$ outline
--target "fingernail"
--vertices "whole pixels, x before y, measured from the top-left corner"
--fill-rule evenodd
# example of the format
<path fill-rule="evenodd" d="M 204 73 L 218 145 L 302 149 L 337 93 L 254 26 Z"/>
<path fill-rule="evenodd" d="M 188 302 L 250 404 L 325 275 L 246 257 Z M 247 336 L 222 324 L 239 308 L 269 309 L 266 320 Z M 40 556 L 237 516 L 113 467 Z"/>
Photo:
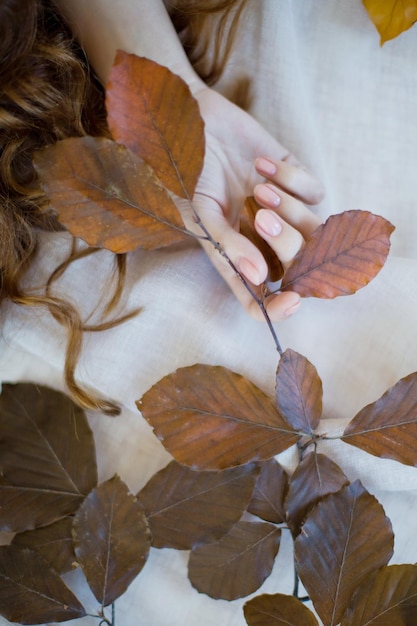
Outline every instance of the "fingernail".
<path fill-rule="evenodd" d="M 284 314 L 286 317 L 290 317 L 293 314 L 300 308 L 301 302 L 301 297 L 296 303 L 292 305 L 286 310 Z"/>
<path fill-rule="evenodd" d="M 282 225 L 278 217 L 273 211 L 265 209 L 260 209 L 256 215 L 256 224 L 266 235 L 274 237 L 280 234 L 282 230 Z"/>
<path fill-rule="evenodd" d="M 237 267 L 240 273 L 244 275 L 250 282 L 258 286 L 262 281 L 260 274 L 258 270 L 249 260 L 245 258 L 240 258 L 237 264 Z"/>
<path fill-rule="evenodd" d="M 255 160 L 255 166 L 258 172 L 266 176 L 272 176 L 276 174 L 277 168 L 275 164 L 271 161 L 263 157 L 262 157 Z"/>
<path fill-rule="evenodd" d="M 264 184 L 261 184 L 256 186 L 254 190 L 256 198 L 260 203 L 260 204 L 268 206 L 272 208 L 277 207 L 280 203 L 281 199 L 275 189 L 268 185 Z"/>

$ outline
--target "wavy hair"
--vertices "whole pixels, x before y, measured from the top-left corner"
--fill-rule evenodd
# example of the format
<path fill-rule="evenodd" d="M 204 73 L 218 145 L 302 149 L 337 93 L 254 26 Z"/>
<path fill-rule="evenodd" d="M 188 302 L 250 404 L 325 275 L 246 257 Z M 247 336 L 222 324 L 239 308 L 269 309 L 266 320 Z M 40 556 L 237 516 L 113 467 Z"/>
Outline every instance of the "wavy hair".
<path fill-rule="evenodd" d="M 138 310 L 95 326 L 86 326 L 76 307 L 70 302 L 53 294 L 52 284 L 72 262 L 87 254 L 93 253 L 95 249 L 78 249 L 75 240 L 68 258 L 53 271 L 41 296 L 22 289 L 22 279 L 36 252 L 38 230 L 63 230 L 52 213 L 48 209 L 48 202 L 38 182 L 32 162 L 34 152 L 49 144 L 71 136 L 108 136 L 104 103 L 103 90 L 91 69 L 82 51 L 49 0 L 2 0 L 0 7 L 0 304 L 7 299 L 21 306 L 46 307 L 57 321 L 67 329 L 67 338 L 64 377 L 69 393 L 79 405 L 113 415 L 120 411 L 115 403 L 90 393 L 76 382 L 75 371 L 82 347 L 83 333 L 108 329 L 136 315 Z M 229 55 L 232 38 L 245 0 L 178 0 L 172 10 L 172 19 L 192 63 L 203 78 L 211 84 L 219 77 Z M 118 302 L 123 289 L 126 270 L 126 255 L 115 255 L 116 287 L 105 309 L 105 316 L 111 314 Z M 210 20 L 215 14 L 220 20 L 220 28 L 216 28 L 214 52 L 208 63 L 204 61 L 209 46 Z"/>

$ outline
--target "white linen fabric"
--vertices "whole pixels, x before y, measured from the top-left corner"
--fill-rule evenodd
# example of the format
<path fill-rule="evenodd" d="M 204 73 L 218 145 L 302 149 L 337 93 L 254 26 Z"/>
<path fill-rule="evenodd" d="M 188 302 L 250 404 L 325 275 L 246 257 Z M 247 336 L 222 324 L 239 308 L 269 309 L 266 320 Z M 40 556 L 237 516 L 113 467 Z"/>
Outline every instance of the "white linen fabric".
<path fill-rule="evenodd" d="M 417 209 L 415 185 L 417 162 L 417 30 L 413 28 L 380 48 L 378 35 L 360 0 L 249 0 L 230 62 L 217 88 L 227 95 L 240 78 L 250 78 L 251 113 L 324 182 L 327 197 L 317 209 L 321 218 L 348 209 L 365 209 L 384 216 L 396 226 L 389 260 L 374 281 L 355 295 L 330 301 L 305 299 L 298 314 L 276 327 L 281 343 L 305 355 L 316 367 L 325 387 L 322 432 L 338 434 L 362 407 L 378 398 L 401 377 L 417 370 Z M 278 356 L 266 325 L 248 318 L 198 247 L 192 244 L 158 252 L 140 252 L 130 255 L 126 308 L 143 307 L 142 313 L 122 326 L 86 337 L 78 378 L 92 389 L 122 403 L 123 413 L 117 418 L 89 415 L 95 435 L 101 481 L 117 472 L 135 493 L 171 458 L 135 408 L 135 401 L 158 380 L 175 369 L 199 362 L 223 365 L 244 375 L 272 396 Z M 246 599 L 230 602 L 213 600 L 195 591 L 187 579 L 187 552 L 153 549 L 144 570 L 116 604 L 118 626 L 245 626 L 242 607 Z M 8 305 L 3 310 L 0 355 L 0 381 L 32 381 L 65 390 L 62 375 L 66 334 L 47 312 Z M 392 461 L 377 459 L 339 441 L 322 442 L 320 449 L 338 462 L 350 479 L 358 479 L 379 498 L 392 522 L 396 536 L 394 562 L 417 562 L 417 543 L 411 521 L 417 516 L 417 469 Z M 107 291 L 105 279 L 112 269 L 112 254 L 102 251 L 70 266 L 56 287 L 98 320 L 100 295 Z M 41 286 L 70 244 L 67 234 L 42 234 L 38 257 L 28 276 L 28 284 Z M 292 543 L 285 534 L 273 572 L 257 593 L 293 592 Z M 93 612 L 98 605 L 82 583 L 79 571 L 66 578 Z M 278 457 L 289 472 L 294 468 L 297 453 L 292 448 Z M 82 626 L 97 624 L 97 619 L 86 617 L 73 623 Z"/>

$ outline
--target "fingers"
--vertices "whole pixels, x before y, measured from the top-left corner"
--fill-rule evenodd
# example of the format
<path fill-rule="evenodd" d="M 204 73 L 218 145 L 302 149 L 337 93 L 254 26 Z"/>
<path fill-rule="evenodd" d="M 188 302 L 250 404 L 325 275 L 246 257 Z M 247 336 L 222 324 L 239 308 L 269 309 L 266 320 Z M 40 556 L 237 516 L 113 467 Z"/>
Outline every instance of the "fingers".
<path fill-rule="evenodd" d="M 290 155 L 285 160 L 277 161 L 264 157 L 256 159 L 255 166 L 257 172 L 266 178 L 274 182 L 277 186 L 285 191 L 289 194 L 294 196 L 306 203 L 312 205 L 317 204 L 324 198 L 324 190 L 322 184 L 305 168 L 298 163 L 295 158 Z"/>

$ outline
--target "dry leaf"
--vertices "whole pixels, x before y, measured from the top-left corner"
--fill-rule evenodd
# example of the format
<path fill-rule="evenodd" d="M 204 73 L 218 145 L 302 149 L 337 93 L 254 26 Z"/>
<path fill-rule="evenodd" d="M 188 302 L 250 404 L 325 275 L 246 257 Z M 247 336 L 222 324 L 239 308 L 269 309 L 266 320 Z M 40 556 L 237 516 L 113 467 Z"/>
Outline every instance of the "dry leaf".
<path fill-rule="evenodd" d="M 252 599 L 244 605 L 244 614 L 248 626 L 318 626 L 318 623 L 313 613 L 298 599 L 293 596 L 278 594 L 271 595 L 263 594 Z"/>
<path fill-rule="evenodd" d="M 288 271 L 284 275 L 281 287 L 283 291 L 287 290 L 296 291 L 302 297 L 334 298 L 338 296 L 352 294 L 369 283 L 377 274 L 383 266 L 389 252 L 390 244 L 389 238 L 394 229 L 391 223 L 381 217 L 365 211 L 347 211 L 329 217 L 325 223 L 319 226 L 297 255 Z"/>
<path fill-rule="evenodd" d="M 284 501 L 288 485 L 288 475 L 280 464 L 275 459 L 271 459 L 261 464 L 261 472 L 257 479 L 252 498 L 247 509 L 251 514 L 256 515 L 264 520 L 275 523 L 283 523 L 285 519 Z"/>
<path fill-rule="evenodd" d="M 364 407 L 352 420 L 346 428 L 341 439 L 346 443 L 362 449 L 369 453 L 379 457 L 393 459 L 407 465 L 417 466 L 417 371 L 401 379 L 392 387 L 377 401 Z"/>
<path fill-rule="evenodd" d="M 246 596 L 258 589 L 271 572 L 275 558 L 279 548 L 281 531 L 271 524 L 264 522 L 253 523 L 249 522 L 239 522 L 222 538 L 217 542 L 200 546 L 192 550 L 190 557 L 188 573 L 191 583 L 198 591 L 206 594 L 213 598 L 231 600 Z"/>
<path fill-rule="evenodd" d="M 195 545 L 216 540 L 228 532 L 233 525 L 240 519 L 251 497 L 259 470 L 255 463 L 221 471 L 196 471 L 172 461 L 168 466 L 155 474 L 137 496 L 145 511 L 152 535 L 152 545 L 159 548 L 191 549 Z"/>
<path fill-rule="evenodd" d="M 138 249 L 157 249 L 182 241 L 189 237 L 182 231 L 184 225 L 174 201 L 162 186 L 151 168 L 126 148 L 108 139 L 102 138 L 83 137 L 65 139 L 35 154 L 34 164 L 44 190 L 58 216 L 59 220 L 73 235 L 82 239 L 90 246 L 108 249 L 116 253 L 123 253 Z"/>
<path fill-rule="evenodd" d="M 322 499 L 310 513 L 294 543 L 296 564 L 300 578 L 325 626 L 336 626 L 340 621 L 345 610 L 350 603 L 355 589 L 388 562 L 393 553 L 393 535 L 391 525 L 378 501 L 363 488 L 359 481 L 357 481 Z"/>
<path fill-rule="evenodd" d="M 278 409 L 287 422 L 296 430 L 311 434 L 318 426 L 322 412 L 322 383 L 314 366 L 305 357 L 288 348 L 282 355 L 278 364 L 276 380 L 276 400 Z"/>
<path fill-rule="evenodd" d="M 77 512 L 74 521 L 74 546 L 77 559 L 97 600 L 104 606 L 109 605 L 125 592 L 128 586 L 145 565 L 149 552 L 151 539 L 147 521 L 142 507 L 118 476 L 101 484 L 91 492 Z"/>
<path fill-rule="evenodd" d="M 192 198 L 203 165 L 205 148 L 204 125 L 197 102 L 192 95 L 186 83 L 178 76 L 165 67 L 157 64 L 149 59 L 118 51 L 106 87 L 106 105 L 109 125 L 113 138 L 118 142 L 126 146 L 150 165 L 165 186 L 180 197 Z"/>
<path fill-rule="evenodd" d="M 382 46 L 386 41 L 391 40 L 410 28 L 417 20 L 417 0 L 363 0 L 363 3 L 371 19 L 375 25 L 380 35 L 380 42 Z"/>
<path fill-rule="evenodd" d="M 137 402 L 137 406 L 164 446 L 178 462 L 199 469 L 221 469 L 260 460 L 267 460 L 296 443 L 299 437 L 282 418 L 271 399 L 245 378 L 225 368 L 198 364 L 194 366 L 179 369 L 158 382 Z"/>

